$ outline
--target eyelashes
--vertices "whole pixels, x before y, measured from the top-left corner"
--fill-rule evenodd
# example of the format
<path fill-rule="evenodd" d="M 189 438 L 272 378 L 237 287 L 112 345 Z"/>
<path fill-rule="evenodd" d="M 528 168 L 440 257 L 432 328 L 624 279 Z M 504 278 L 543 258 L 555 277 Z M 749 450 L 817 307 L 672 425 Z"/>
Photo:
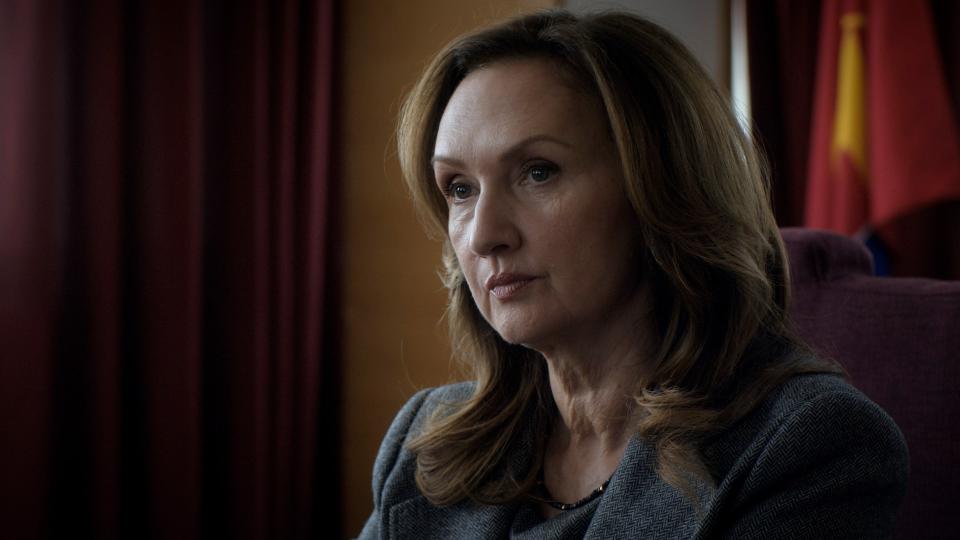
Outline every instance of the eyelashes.
<path fill-rule="evenodd" d="M 532 164 L 525 168 L 523 175 L 525 179 L 529 179 L 535 183 L 544 183 L 553 177 L 559 170 L 555 164 L 545 161 Z"/>
<path fill-rule="evenodd" d="M 471 185 L 456 180 L 457 177 L 452 178 L 449 182 L 445 182 L 443 189 L 444 194 L 447 199 L 460 200 L 466 199 L 472 194 L 473 188 Z"/>
<path fill-rule="evenodd" d="M 536 160 L 524 166 L 520 172 L 519 183 L 537 185 L 546 183 L 555 177 L 561 169 L 555 164 L 545 160 Z M 446 199 L 456 201 L 465 200 L 475 194 L 476 188 L 470 183 L 461 181 L 462 175 L 455 174 L 441 181 L 441 191 Z"/>

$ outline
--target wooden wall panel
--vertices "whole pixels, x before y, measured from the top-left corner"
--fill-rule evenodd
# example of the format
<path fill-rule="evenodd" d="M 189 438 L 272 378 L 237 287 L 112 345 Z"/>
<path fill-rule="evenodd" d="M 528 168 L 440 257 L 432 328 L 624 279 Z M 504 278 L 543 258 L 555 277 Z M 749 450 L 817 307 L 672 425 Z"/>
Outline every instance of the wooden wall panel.
<path fill-rule="evenodd" d="M 553 5 L 553 0 L 491 0 L 486 2 L 437 0 L 388 1 L 349 0 L 342 3 L 342 100 L 340 146 L 342 150 L 343 266 L 343 387 L 341 490 L 344 504 L 343 529 L 347 536 L 357 535 L 372 507 L 370 482 L 372 464 L 383 434 L 400 406 L 418 389 L 452 381 L 448 347 L 441 317 L 446 296 L 438 277 L 440 244 L 427 240 L 414 215 L 399 172 L 394 146 L 394 130 L 400 101 L 432 54 L 450 39 L 469 29 L 515 14 Z"/>

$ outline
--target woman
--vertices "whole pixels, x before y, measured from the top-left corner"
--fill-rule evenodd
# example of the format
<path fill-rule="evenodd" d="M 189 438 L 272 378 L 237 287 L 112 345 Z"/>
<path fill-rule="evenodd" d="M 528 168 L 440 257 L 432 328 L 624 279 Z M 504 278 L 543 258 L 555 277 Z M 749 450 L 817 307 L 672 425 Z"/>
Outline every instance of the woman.
<path fill-rule="evenodd" d="M 399 412 L 382 445 L 374 470 L 374 509 L 361 538 L 695 538 L 883 537 L 889 535 L 906 480 L 907 454 L 901 434 L 886 414 L 837 375 L 840 369 L 815 359 L 790 333 L 785 315 L 788 287 L 784 249 L 770 209 L 760 160 L 712 82 L 683 46 L 659 27 L 632 15 L 608 14 L 580 18 L 558 10 L 519 18 L 456 40 L 433 60 L 405 103 L 399 130 L 400 159 L 409 187 L 429 229 L 444 242 L 444 279 L 450 295 L 447 315 L 455 352 L 472 368 L 475 381 L 421 391 Z"/>

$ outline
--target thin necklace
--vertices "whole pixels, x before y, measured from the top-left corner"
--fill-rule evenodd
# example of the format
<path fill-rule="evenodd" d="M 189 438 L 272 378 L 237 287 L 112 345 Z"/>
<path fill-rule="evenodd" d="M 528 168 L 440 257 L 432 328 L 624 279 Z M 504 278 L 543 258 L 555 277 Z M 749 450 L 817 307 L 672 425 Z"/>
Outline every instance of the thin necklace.
<path fill-rule="evenodd" d="M 587 504 L 600 496 L 605 492 L 610 480 L 609 478 L 598 487 L 586 496 L 572 503 L 566 503 L 560 502 L 552 498 L 543 479 L 543 473 L 541 469 L 541 473 L 539 478 L 537 484 L 545 496 L 541 501 L 553 508 L 562 511 L 567 511 L 575 509 Z"/>

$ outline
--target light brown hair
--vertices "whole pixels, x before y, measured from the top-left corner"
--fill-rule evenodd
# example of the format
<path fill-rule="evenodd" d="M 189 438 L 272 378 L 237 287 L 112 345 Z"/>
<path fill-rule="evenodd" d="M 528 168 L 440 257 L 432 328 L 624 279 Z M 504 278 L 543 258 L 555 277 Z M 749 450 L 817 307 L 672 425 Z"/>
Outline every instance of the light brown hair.
<path fill-rule="evenodd" d="M 466 498 L 491 505 L 520 499 L 531 490 L 542 462 L 544 444 L 557 411 L 547 383 L 545 361 L 537 352 L 504 342 L 478 312 L 447 236 L 447 203 L 435 183 L 430 162 L 441 116 L 457 85 L 471 72 L 497 62 L 521 58 L 544 58 L 601 101 L 622 167 L 626 193 L 638 218 L 646 267 L 637 269 L 638 279 L 651 280 L 658 342 L 653 377 L 636 383 L 635 400 L 646 412 L 638 433 L 656 446 L 660 477 L 691 495 L 691 480 L 712 480 L 697 451 L 709 438 L 745 415 L 776 386 L 795 373 L 834 370 L 831 366 L 807 361 L 787 326 L 788 277 L 784 247 L 771 210 L 763 162 L 753 144 L 742 132 L 725 98 L 686 48 L 662 28 L 638 16 L 610 13 L 580 17 L 558 10 L 520 17 L 454 40 L 433 59 L 404 103 L 398 131 L 399 159 L 413 199 L 430 234 L 444 241 L 443 276 L 450 295 L 446 314 L 454 353 L 472 369 L 476 392 L 465 402 L 441 409 L 408 447 L 417 454 L 417 484 L 425 496 L 435 504 L 452 504 Z M 519 445 L 532 445 L 532 461 L 513 464 L 510 453 Z"/>

